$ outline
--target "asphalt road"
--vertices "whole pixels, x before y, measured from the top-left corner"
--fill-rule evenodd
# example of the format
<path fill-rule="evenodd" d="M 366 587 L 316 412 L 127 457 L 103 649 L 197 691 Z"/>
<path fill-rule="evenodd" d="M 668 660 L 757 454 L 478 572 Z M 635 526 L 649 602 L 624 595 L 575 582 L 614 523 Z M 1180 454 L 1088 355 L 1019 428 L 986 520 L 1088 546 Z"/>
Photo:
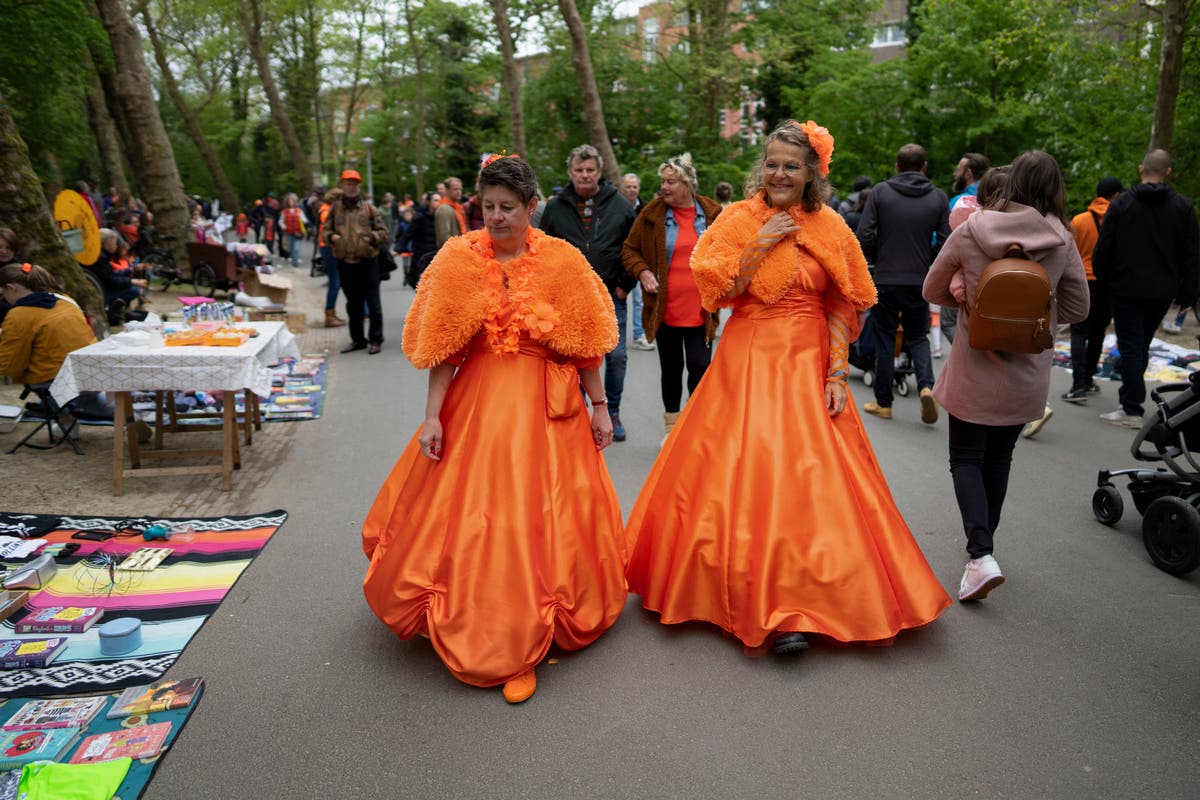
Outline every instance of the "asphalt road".
<path fill-rule="evenodd" d="M 1096 415 L 1115 407 L 1115 384 L 1084 409 L 1055 401 L 1056 414 L 1037 439 L 1019 442 L 996 554 L 1009 580 L 980 605 L 954 605 L 928 628 L 901 635 L 893 647 L 840 647 L 818 644 L 797 659 L 746 658 L 738 642 L 705 625 L 663 627 L 632 598 L 621 620 L 596 645 L 539 668 L 539 692 L 523 706 L 508 707 L 497 690 L 471 688 L 450 677 L 426 641 L 400 642 L 367 610 L 360 587 L 365 568 L 358 527 L 384 477 L 423 417 L 425 377 L 406 363 L 399 346 L 402 317 L 413 295 L 393 282 L 384 286 L 387 344 L 377 357 L 362 352 L 334 357 L 326 417 L 307 426 L 269 480 L 240 508 L 212 508 L 212 514 L 287 509 L 290 518 L 171 670 L 174 677 L 205 676 L 205 697 L 148 788 L 148 800 L 256 798 L 1197 798 L 1200 733 L 1200 577 L 1174 578 L 1150 565 L 1140 540 L 1140 519 L 1124 491 L 1128 515 L 1113 529 L 1093 520 L 1090 500 L 1098 468 L 1130 466 L 1131 431 L 1102 424 Z M 865 421 L 895 497 L 939 579 L 953 595 L 964 563 L 963 539 L 946 464 L 946 424 L 922 425 L 915 393 L 896 401 L 894 421 Z M 622 411 L 630 439 L 607 450 L 609 467 L 626 515 L 657 452 L 662 430 L 656 353 L 632 351 Z M 1056 369 L 1052 398 L 1067 389 L 1068 375 Z M 871 392 L 853 379 L 852 396 L 861 406 Z"/>

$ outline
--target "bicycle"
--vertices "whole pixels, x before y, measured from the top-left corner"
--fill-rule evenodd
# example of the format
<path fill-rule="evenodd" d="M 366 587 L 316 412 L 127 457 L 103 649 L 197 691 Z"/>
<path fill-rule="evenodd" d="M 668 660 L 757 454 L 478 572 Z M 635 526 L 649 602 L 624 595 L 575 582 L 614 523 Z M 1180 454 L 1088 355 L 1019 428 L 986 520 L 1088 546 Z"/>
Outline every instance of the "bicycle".
<path fill-rule="evenodd" d="M 143 257 L 142 261 L 149 269 L 149 275 L 162 281 L 161 290 L 168 291 L 173 284 L 182 284 L 188 281 L 181 274 L 176 262 L 171 244 L 178 238 L 168 234 L 158 236 L 159 247 L 149 252 Z"/>

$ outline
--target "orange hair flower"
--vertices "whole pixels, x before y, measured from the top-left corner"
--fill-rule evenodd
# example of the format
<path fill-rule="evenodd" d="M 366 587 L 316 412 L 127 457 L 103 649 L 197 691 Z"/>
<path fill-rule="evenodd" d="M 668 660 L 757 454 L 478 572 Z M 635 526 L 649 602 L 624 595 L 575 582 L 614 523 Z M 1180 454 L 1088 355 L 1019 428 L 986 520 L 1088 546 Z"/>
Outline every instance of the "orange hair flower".
<path fill-rule="evenodd" d="M 516 154 L 509 154 L 505 151 L 501 151 L 500 153 L 486 153 L 482 155 L 480 168 L 481 170 L 497 160 L 504 158 L 520 158 L 520 156 Z"/>
<path fill-rule="evenodd" d="M 24 273 L 28 274 L 31 272 L 32 266 L 29 262 L 23 263 L 21 268 Z"/>
<path fill-rule="evenodd" d="M 810 145 L 818 157 L 821 176 L 827 177 L 834 147 L 834 139 L 826 127 L 817 125 L 814 121 L 810 120 L 798 126 L 806 136 Z"/>

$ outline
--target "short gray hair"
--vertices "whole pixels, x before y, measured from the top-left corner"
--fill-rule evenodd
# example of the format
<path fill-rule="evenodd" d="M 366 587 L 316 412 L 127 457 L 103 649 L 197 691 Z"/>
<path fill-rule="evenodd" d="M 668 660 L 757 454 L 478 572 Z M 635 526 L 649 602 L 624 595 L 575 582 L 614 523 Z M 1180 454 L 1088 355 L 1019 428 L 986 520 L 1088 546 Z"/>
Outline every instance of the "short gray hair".
<path fill-rule="evenodd" d="M 585 144 L 576 147 L 570 151 L 566 163 L 569 170 L 572 166 L 574 160 L 596 160 L 598 169 L 603 170 L 603 159 L 598 150 L 593 146 L 589 144 Z"/>

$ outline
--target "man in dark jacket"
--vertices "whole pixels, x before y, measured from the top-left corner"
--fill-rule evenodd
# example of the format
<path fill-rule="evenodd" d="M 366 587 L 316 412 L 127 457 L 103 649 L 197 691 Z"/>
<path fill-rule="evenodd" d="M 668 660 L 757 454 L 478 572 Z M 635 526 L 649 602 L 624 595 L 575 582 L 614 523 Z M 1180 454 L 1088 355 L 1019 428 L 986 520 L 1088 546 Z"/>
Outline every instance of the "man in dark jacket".
<path fill-rule="evenodd" d="M 934 381 L 928 335 L 930 320 L 929 304 L 922 298 L 922 286 L 927 272 L 942 244 L 950 234 L 948 201 L 944 192 L 933 185 L 925 174 L 927 163 L 925 150 L 917 144 L 905 144 L 897 153 L 896 176 L 872 188 L 856 232 L 867 261 L 875 265 L 874 279 L 878 292 L 878 303 L 870 311 L 876 342 L 874 385 L 875 401 L 864 404 L 864 410 L 883 419 L 892 418 L 895 337 L 901 323 L 919 388 L 922 421 L 928 424 L 936 422 L 938 414 L 932 391 Z"/>
<path fill-rule="evenodd" d="M 636 216 L 632 206 L 613 184 L 601 178 L 602 159 L 595 147 L 582 145 L 572 150 L 567 160 L 571 182 L 562 192 L 548 201 L 539 225 L 545 233 L 566 240 L 580 250 L 611 293 L 616 312 L 619 337 L 617 347 L 606 356 L 605 389 L 615 441 L 625 441 L 626 435 L 619 413 L 627 362 L 626 337 L 628 295 L 637 280 L 624 270 L 621 256 L 623 245 Z"/>
<path fill-rule="evenodd" d="M 1121 407 L 1100 417 L 1109 423 L 1141 428 L 1146 389 L 1143 375 L 1148 361 L 1148 352 L 1155 330 L 1175 299 L 1185 308 L 1195 305 L 1200 274 L 1200 231 L 1192 201 L 1171 188 L 1166 182 L 1171 172 L 1169 153 L 1163 150 L 1149 151 L 1138 168 L 1142 183 L 1116 196 L 1109 205 L 1091 258 L 1096 279 L 1108 285 L 1123 381 L 1118 394 Z"/>

